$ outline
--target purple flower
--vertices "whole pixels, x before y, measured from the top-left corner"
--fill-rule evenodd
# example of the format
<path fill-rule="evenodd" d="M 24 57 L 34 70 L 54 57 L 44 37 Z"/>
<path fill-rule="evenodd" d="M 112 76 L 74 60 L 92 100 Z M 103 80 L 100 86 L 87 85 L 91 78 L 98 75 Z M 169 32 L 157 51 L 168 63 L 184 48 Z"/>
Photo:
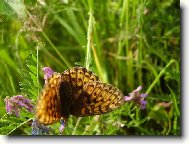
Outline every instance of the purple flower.
<path fill-rule="evenodd" d="M 34 107 L 31 100 L 28 99 L 21 95 L 16 95 L 18 96 L 14 96 L 10 98 L 8 96 L 5 98 L 6 106 L 6 111 L 8 114 L 12 114 L 13 112 L 18 118 L 19 116 L 20 110 L 21 108 L 25 108 L 27 111 L 32 112 L 33 112 L 34 108 Z"/>
<path fill-rule="evenodd" d="M 32 123 L 32 135 L 44 135 L 45 134 L 46 135 L 51 133 L 56 134 L 54 130 L 55 129 L 53 129 L 49 127 L 47 127 L 42 124 L 37 120 L 34 119 Z M 62 133 L 65 126 L 65 122 L 62 118 L 60 122 L 61 122 L 61 125 L 59 130 L 61 134 Z"/>
<path fill-rule="evenodd" d="M 42 70 L 44 73 L 45 84 L 46 82 L 47 84 L 47 79 L 54 73 L 53 69 L 52 69 L 49 67 L 43 67 Z"/>
<path fill-rule="evenodd" d="M 32 125 L 32 135 L 36 135 L 49 134 L 50 129 L 47 127 L 41 124 L 36 120 L 33 120 Z"/>
<path fill-rule="evenodd" d="M 132 101 L 136 103 L 136 104 L 140 106 L 140 109 L 145 109 L 146 107 L 147 101 L 143 100 L 149 95 L 147 94 L 142 94 L 144 93 L 140 94 L 139 91 L 142 90 L 142 86 L 140 86 L 131 93 L 129 93 L 129 96 L 125 96 L 125 101 Z"/>
<path fill-rule="evenodd" d="M 65 127 L 65 123 L 63 119 L 60 120 L 61 125 L 59 129 L 59 132 L 62 133 Z"/>

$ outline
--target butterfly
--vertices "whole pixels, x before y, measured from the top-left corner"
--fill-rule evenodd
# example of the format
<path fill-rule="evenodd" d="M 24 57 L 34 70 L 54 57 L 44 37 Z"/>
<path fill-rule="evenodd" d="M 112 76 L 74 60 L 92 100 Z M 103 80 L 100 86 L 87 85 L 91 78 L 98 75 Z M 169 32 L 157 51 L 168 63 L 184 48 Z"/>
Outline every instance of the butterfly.
<path fill-rule="evenodd" d="M 124 96 L 120 90 L 112 85 L 107 83 L 103 83 L 96 74 L 91 71 L 79 66 L 74 67 L 69 69 L 61 73 L 53 73 L 51 77 L 49 77 L 42 90 L 38 98 L 37 102 L 35 115 L 37 120 L 42 124 L 47 125 L 55 123 L 62 119 L 66 121 L 68 120 L 70 115 L 78 117 L 97 115 L 103 114 L 114 110 L 121 106 L 125 101 Z"/>

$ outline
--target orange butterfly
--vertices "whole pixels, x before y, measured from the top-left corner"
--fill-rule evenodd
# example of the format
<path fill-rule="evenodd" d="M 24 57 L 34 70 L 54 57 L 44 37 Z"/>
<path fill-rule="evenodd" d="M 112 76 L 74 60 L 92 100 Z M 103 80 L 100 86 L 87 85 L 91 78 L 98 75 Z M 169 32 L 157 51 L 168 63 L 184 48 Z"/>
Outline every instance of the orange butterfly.
<path fill-rule="evenodd" d="M 61 118 L 66 121 L 67 121 L 70 115 L 80 117 L 93 115 L 97 115 L 109 112 L 117 108 L 122 105 L 125 101 L 124 96 L 121 91 L 117 88 L 109 84 L 101 82 L 99 78 L 92 72 L 83 67 L 76 66 L 72 68 L 67 70 L 62 73 L 55 73 L 49 78 L 42 91 L 38 99 L 36 109 L 36 118 L 40 123 L 45 125 L 52 124 L 59 121 Z"/>

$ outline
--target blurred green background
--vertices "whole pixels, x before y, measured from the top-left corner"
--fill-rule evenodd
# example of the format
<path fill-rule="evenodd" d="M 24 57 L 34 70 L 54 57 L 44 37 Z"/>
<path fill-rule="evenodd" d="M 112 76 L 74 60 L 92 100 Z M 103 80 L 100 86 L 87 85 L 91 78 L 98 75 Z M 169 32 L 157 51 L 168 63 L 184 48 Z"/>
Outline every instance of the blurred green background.
<path fill-rule="evenodd" d="M 75 65 L 86 66 L 100 77 L 102 81 L 117 86 L 126 96 L 140 85 L 143 86 L 143 93 L 147 92 L 149 96 L 147 98 L 147 108 L 144 110 L 140 110 L 131 103 L 127 103 L 117 110 L 103 115 L 86 117 L 81 118 L 71 117 L 62 135 L 170 135 L 181 135 L 180 124 L 180 18 L 180 5 L 179 1 L 173 0 L 158 0 L 154 1 L 142 0 L 77 0 L 73 1 L 69 0 L 27 0 L 23 1 L 19 0 L 2 0 L 0 11 L 0 105 L 0 134 L 5 135 L 31 135 L 31 122 L 28 122 L 34 115 L 23 110 L 20 119 L 12 115 L 6 115 L 4 97 L 22 94 L 32 99 L 35 103 L 38 91 L 34 85 L 33 79 L 27 75 L 27 71 L 30 71 L 28 65 L 36 65 L 32 60 L 31 55 L 38 58 L 38 64 L 40 91 L 44 82 L 41 67 L 48 66 L 57 72 L 61 72 Z M 56 134 L 58 134 L 59 123 L 49 126 L 54 129 Z M 29 83 L 28 88 L 22 85 Z M 30 89 L 35 92 L 30 94 Z"/>

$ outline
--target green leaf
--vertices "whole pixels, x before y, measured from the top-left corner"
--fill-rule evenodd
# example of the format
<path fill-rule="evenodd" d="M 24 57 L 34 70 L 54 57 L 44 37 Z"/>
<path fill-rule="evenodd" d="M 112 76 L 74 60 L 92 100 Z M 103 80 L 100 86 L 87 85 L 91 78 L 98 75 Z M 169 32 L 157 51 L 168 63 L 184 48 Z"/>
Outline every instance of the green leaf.
<path fill-rule="evenodd" d="M 37 74 L 37 70 L 36 66 L 30 65 L 28 67 L 32 72 L 32 73 L 36 75 Z"/>
<path fill-rule="evenodd" d="M 22 19 L 25 19 L 27 15 L 26 13 L 26 9 L 24 3 L 20 0 L 2 0 L 1 3 L 0 13 L 2 14 L 6 14 L 6 15 L 15 17 L 17 16 Z"/>

